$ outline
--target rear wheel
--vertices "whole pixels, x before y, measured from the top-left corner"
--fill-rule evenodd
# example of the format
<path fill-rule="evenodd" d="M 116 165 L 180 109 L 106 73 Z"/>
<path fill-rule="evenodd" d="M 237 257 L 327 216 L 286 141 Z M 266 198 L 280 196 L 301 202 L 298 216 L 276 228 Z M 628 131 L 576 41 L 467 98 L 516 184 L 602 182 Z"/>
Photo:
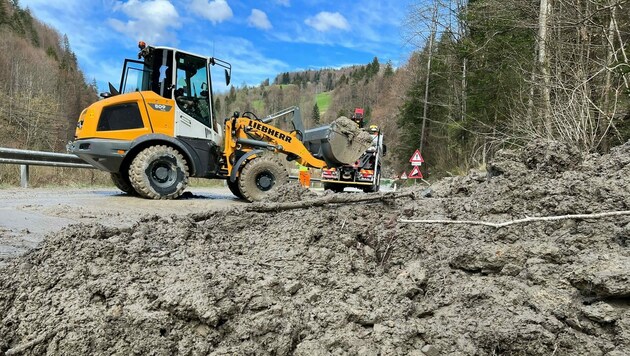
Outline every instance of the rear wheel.
<path fill-rule="evenodd" d="M 344 186 L 343 184 L 333 183 L 325 183 L 323 184 L 324 190 L 330 190 L 336 193 L 339 193 L 344 191 Z"/>
<path fill-rule="evenodd" d="M 267 196 L 277 191 L 280 186 L 287 184 L 289 179 L 287 171 L 275 157 L 269 155 L 255 158 L 248 162 L 242 169 L 238 181 L 238 187 L 244 199 L 251 202 L 263 200 Z"/>
<path fill-rule="evenodd" d="M 116 187 L 122 191 L 123 192 L 130 195 L 135 195 L 137 194 L 133 187 L 132 186 L 127 173 L 123 173 L 122 172 L 118 173 L 112 173 L 110 174 L 112 181 Z"/>
<path fill-rule="evenodd" d="M 149 147 L 140 152 L 133 160 L 129 169 L 129 176 L 132 187 L 143 197 L 151 199 L 173 199 L 179 197 L 184 191 L 188 182 L 188 169 L 187 164 L 181 153 L 172 147 L 161 145 Z"/>

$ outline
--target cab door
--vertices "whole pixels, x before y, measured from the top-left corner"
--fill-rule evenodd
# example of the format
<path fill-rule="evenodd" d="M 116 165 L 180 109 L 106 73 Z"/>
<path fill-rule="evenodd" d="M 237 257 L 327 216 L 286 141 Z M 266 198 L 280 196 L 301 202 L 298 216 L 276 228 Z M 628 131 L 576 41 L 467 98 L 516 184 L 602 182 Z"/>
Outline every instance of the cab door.
<path fill-rule="evenodd" d="M 176 66 L 176 77 L 173 97 L 176 103 L 175 120 L 175 136 L 185 138 L 208 140 L 220 145 L 220 131 L 219 127 L 215 121 L 212 109 L 212 99 L 210 85 L 209 63 L 207 58 L 200 57 L 182 52 L 176 52 L 175 56 Z"/>

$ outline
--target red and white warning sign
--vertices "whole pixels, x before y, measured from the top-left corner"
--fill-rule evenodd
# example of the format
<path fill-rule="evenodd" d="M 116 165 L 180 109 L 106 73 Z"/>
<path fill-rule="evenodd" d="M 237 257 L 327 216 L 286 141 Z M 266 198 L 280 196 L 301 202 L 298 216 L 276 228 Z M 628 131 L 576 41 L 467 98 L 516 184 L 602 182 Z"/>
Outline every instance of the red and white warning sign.
<path fill-rule="evenodd" d="M 409 161 L 410 162 L 412 166 L 420 166 L 424 161 L 424 160 L 421 155 L 419 150 L 417 149 L 411 157 Z"/>
<path fill-rule="evenodd" d="M 407 174 L 405 173 L 407 172 L 403 172 L 400 177 L 401 180 L 407 180 L 408 178 Z"/>
<path fill-rule="evenodd" d="M 414 166 L 408 177 L 408 178 L 415 179 L 419 179 L 423 178 L 423 176 L 420 170 L 420 167 L 418 166 Z"/>

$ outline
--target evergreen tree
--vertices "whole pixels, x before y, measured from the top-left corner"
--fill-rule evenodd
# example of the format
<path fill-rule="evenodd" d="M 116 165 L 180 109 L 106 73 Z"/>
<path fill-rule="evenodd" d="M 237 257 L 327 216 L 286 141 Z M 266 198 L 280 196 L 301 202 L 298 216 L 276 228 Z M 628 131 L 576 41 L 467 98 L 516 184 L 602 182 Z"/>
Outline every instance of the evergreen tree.
<path fill-rule="evenodd" d="M 0 2 L 0 24 L 4 24 L 9 22 L 7 11 L 5 6 L 6 6 L 5 2 L 6 1 L 2 0 Z"/>
<path fill-rule="evenodd" d="M 394 75 L 394 72 L 391 60 L 387 62 L 383 75 L 386 78 L 390 77 Z"/>
<path fill-rule="evenodd" d="M 283 72 L 281 84 L 285 85 L 290 84 L 290 79 L 291 81 L 290 74 L 287 72 L 285 72 L 284 74 Z"/>
<path fill-rule="evenodd" d="M 343 85 L 347 82 L 347 78 L 345 74 L 342 74 L 339 80 L 339 85 Z"/>
<path fill-rule="evenodd" d="M 366 73 L 369 78 L 371 78 L 377 74 L 379 74 L 378 73 L 380 69 L 380 64 L 377 57 L 374 57 L 373 61 L 369 64 L 367 69 L 367 73 Z"/>
<path fill-rule="evenodd" d="M 325 89 L 326 91 L 330 91 L 334 89 L 333 73 L 332 72 L 328 72 L 326 82 Z"/>
<path fill-rule="evenodd" d="M 320 111 L 317 102 L 316 102 L 313 108 L 313 113 L 312 117 L 314 125 L 315 124 L 319 124 L 320 122 Z"/>

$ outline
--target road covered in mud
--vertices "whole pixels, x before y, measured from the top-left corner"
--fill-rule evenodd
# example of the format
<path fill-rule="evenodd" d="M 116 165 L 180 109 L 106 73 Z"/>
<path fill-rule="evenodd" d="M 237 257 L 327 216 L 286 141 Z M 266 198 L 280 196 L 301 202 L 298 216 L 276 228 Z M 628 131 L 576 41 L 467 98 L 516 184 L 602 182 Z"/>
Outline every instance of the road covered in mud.
<path fill-rule="evenodd" d="M 48 235 L 39 248 L 11 260 L 0 271 L 0 352 L 27 354 L 100 355 L 122 354 L 297 355 L 596 355 L 619 356 L 630 354 L 630 214 L 530 222 L 502 227 L 440 223 L 407 223 L 402 220 L 475 221 L 502 222 L 534 217 L 630 212 L 630 141 L 607 155 L 581 155 L 555 142 L 533 142 L 522 151 L 500 151 L 486 171 L 438 181 L 429 191 L 407 187 L 394 198 L 348 204 L 313 204 L 313 200 L 337 201 L 293 186 L 267 203 L 245 204 L 175 216 L 147 216 L 129 226 L 117 227 L 92 221 Z"/>
<path fill-rule="evenodd" d="M 181 199 L 169 201 L 159 201 L 147 200 L 123 194 L 114 188 L 108 189 L 68 188 L 25 189 L 14 188 L 10 189 L 0 189 L 0 266 L 6 263 L 6 259 L 18 256 L 35 247 L 50 233 L 55 233 L 68 225 L 81 223 L 85 224 L 96 223 L 111 227 L 130 227 L 143 216 L 148 215 L 168 216 L 173 214 L 184 215 L 212 209 L 221 209 L 243 204 L 232 195 L 227 188 L 201 188 L 189 189 Z"/>

